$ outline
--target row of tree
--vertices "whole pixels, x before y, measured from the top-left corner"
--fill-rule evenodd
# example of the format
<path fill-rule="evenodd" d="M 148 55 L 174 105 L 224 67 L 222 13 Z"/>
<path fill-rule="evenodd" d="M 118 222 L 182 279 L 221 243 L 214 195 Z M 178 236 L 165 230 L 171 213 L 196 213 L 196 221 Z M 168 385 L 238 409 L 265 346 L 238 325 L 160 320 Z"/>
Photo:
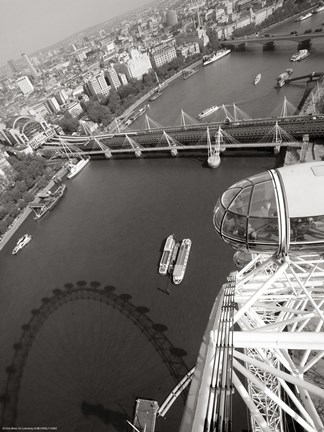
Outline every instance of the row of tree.
<path fill-rule="evenodd" d="M 14 181 L 8 188 L 0 193 L 0 233 L 4 234 L 17 216 L 35 197 L 34 191 L 45 187 L 53 176 L 58 167 L 57 165 L 49 166 L 46 159 L 36 154 L 32 155 L 23 156 L 19 159 L 14 156 L 9 156 L 8 160 L 14 171 Z M 58 166 L 61 162 L 57 162 Z"/>
<path fill-rule="evenodd" d="M 114 118 L 120 116 L 124 111 L 141 97 L 156 88 L 159 82 L 162 82 L 176 73 L 182 68 L 189 65 L 193 62 L 198 60 L 202 55 L 196 54 L 187 61 L 181 56 L 174 59 L 170 62 L 162 66 L 143 75 L 142 79 L 130 79 L 128 83 L 119 87 L 117 91 L 112 88 L 107 97 L 90 98 L 89 101 L 80 100 L 83 111 L 78 118 L 73 118 L 67 111 L 64 115 L 57 123 L 60 125 L 65 133 L 70 134 L 79 130 L 79 119 L 86 118 L 101 125 L 106 126 L 112 122 Z"/>

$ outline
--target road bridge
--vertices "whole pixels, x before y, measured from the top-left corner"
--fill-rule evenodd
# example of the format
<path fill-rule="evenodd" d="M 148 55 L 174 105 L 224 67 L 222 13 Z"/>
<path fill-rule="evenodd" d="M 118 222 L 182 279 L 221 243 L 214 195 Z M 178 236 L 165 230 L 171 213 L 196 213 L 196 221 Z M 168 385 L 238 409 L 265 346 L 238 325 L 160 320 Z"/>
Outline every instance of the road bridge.
<path fill-rule="evenodd" d="M 229 46 L 238 47 L 247 44 L 255 43 L 264 45 L 269 44 L 274 44 L 275 42 L 286 41 L 297 42 L 298 44 L 312 41 L 314 39 L 319 39 L 324 37 L 324 32 L 309 32 L 311 33 L 297 34 L 277 34 L 253 36 L 249 36 L 237 38 L 233 38 L 229 40 L 224 40 L 220 41 L 223 46 Z"/>

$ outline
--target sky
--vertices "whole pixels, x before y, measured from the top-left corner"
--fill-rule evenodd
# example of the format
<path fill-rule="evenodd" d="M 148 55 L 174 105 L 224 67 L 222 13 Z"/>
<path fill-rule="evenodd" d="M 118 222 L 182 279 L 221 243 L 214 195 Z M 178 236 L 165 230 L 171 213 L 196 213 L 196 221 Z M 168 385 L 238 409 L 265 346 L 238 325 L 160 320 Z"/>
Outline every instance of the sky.
<path fill-rule="evenodd" d="M 105 21 L 150 2 L 150 0 L 0 0 L 0 14 L 1 18 L 0 29 L 0 65 L 4 65 L 10 59 L 16 59 L 20 58 L 22 53 L 29 54 L 58 42 L 63 39 L 87 28 Z"/>

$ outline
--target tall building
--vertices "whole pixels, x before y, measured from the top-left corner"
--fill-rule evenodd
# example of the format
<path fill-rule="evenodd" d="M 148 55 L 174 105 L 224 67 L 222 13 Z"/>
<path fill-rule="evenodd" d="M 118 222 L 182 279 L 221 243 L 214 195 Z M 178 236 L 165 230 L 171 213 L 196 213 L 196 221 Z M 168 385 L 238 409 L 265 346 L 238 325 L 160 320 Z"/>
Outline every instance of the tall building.
<path fill-rule="evenodd" d="M 23 76 L 23 77 L 18 78 L 16 82 L 20 89 L 24 95 L 24 96 L 28 96 L 30 94 L 34 91 L 34 87 L 31 82 L 27 76 Z"/>
<path fill-rule="evenodd" d="M 173 10 L 169 10 L 171 11 L 167 11 L 166 16 L 166 22 L 167 26 L 173 26 L 177 24 L 178 23 L 177 12 Z"/>
<path fill-rule="evenodd" d="M 110 85 L 116 90 L 120 87 L 121 84 L 119 79 L 118 76 L 118 75 L 113 66 L 112 66 L 108 68 L 105 73 L 106 80 L 108 79 Z"/>
<path fill-rule="evenodd" d="M 86 93 L 90 96 L 94 96 L 96 97 L 101 95 L 104 96 L 108 96 L 111 88 L 107 83 L 103 72 L 101 72 L 85 81 L 85 89 Z"/>
<path fill-rule="evenodd" d="M 20 72 L 20 68 L 19 67 L 13 59 L 10 59 L 8 62 L 8 64 L 10 68 L 13 73 L 17 73 Z"/>
<path fill-rule="evenodd" d="M 27 55 L 23 53 L 22 56 L 24 59 L 30 71 L 30 72 L 34 78 L 38 78 L 39 74 L 36 69 Z"/>
<path fill-rule="evenodd" d="M 137 79 L 141 79 L 144 74 L 148 72 L 152 69 L 152 65 L 149 56 L 145 53 L 141 53 L 137 50 L 132 49 L 131 52 L 131 58 L 126 63 L 118 64 L 118 72 L 125 73 L 128 79 L 133 78 Z"/>
<path fill-rule="evenodd" d="M 171 44 L 166 44 L 168 45 L 161 45 L 152 49 L 151 54 L 152 63 L 158 68 L 167 63 L 168 63 L 177 57 L 176 51 L 175 47 Z"/>

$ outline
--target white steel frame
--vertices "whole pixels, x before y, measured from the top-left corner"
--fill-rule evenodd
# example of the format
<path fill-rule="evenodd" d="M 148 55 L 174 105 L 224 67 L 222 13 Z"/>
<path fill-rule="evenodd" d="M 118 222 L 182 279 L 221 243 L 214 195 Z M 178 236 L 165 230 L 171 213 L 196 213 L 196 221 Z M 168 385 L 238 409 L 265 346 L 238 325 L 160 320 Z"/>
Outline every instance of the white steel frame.
<path fill-rule="evenodd" d="M 323 432 L 324 400 L 324 257 L 319 255 L 284 256 L 278 259 L 274 256 L 254 255 L 251 261 L 240 271 L 232 273 L 216 298 L 202 342 L 179 432 L 226 432 L 232 430 L 223 410 L 215 411 L 215 395 L 232 393 L 229 386 L 224 386 L 219 378 L 223 375 L 222 368 L 228 368 L 230 360 L 218 367 L 217 377 L 215 373 L 215 364 L 220 365 L 218 358 L 226 358 L 226 352 L 230 353 L 232 372 L 231 382 L 234 389 L 241 396 L 249 411 L 251 420 L 250 429 L 254 432 L 281 432 L 289 430 L 289 416 L 307 432 Z M 233 304 L 229 306 L 226 292 L 234 287 Z M 229 307 L 234 311 L 231 320 L 221 318 Z M 220 417 L 224 420 L 220 425 L 214 420 Z"/>
<path fill-rule="evenodd" d="M 324 260 L 321 255 L 313 255 L 287 256 L 279 259 L 258 255 L 246 266 L 234 275 L 235 279 L 235 301 L 237 309 L 234 315 L 234 322 L 240 327 L 240 331 L 234 331 L 233 338 L 233 384 L 246 403 L 251 413 L 251 427 L 253 431 L 281 432 L 285 430 L 285 414 L 291 417 L 307 431 L 324 431 L 323 423 L 324 391 L 324 335 L 323 331 L 324 317 Z M 247 392 L 235 372 L 240 371 L 247 381 Z"/>

